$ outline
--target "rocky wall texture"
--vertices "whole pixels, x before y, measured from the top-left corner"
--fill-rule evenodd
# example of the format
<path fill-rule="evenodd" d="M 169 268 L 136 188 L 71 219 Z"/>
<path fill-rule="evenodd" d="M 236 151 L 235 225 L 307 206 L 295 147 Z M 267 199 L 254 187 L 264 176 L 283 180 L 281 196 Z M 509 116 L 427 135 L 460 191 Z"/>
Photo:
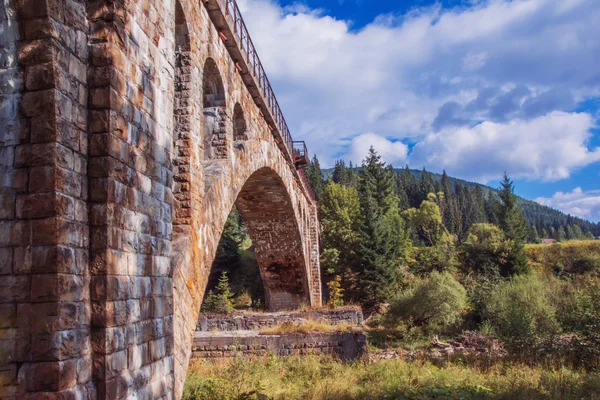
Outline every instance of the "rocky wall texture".
<path fill-rule="evenodd" d="M 345 361 L 350 361 L 362 357 L 366 352 L 366 334 L 362 332 L 326 333 L 282 335 L 272 335 L 247 337 L 231 335 L 227 336 L 210 336 L 196 335 L 193 344 L 193 357 L 209 359 L 231 358 L 241 356 L 248 357 L 272 354 L 283 356 L 299 356 L 319 354 L 334 355 Z"/>
<path fill-rule="evenodd" d="M 320 304 L 320 285 L 315 247 L 316 206 L 302 185 L 296 169 L 279 146 L 236 67 L 230 51 L 223 42 L 206 8 L 216 2 L 144 0 L 0 0 L 0 305 L 0 398 L 179 398 L 205 287 L 224 223 L 234 203 L 244 210 L 269 295 L 269 306 L 275 309 Z M 245 132 L 233 139 L 234 122 L 238 127 L 243 116 Z"/>
<path fill-rule="evenodd" d="M 287 323 L 292 324 L 299 324 L 309 321 L 316 321 L 334 325 L 345 324 L 355 326 L 362 325 L 364 321 L 362 311 L 357 307 L 347 307 L 336 310 L 319 310 L 303 312 L 274 312 L 264 313 L 237 311 L 230 315 L 218 314 L 201 314 L 199 318 L 196 330 L 201 332 L 220 331 L 259 330 L 264 328 L 283 324 Z"/>

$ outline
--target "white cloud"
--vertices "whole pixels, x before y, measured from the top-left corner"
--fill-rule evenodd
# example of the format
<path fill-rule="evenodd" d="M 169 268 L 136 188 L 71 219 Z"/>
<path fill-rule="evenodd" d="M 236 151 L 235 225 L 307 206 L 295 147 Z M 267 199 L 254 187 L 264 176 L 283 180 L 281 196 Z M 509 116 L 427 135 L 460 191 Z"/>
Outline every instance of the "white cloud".
<path fill-rule="evenodd" d="M 483 182 L 499 179 L 505 170 L 514 178 L 529 179 L 541 178 L 546 181 L 553 181 L 568 178 L 572 171 L 600 160 L 600 148 L 590 151 L 587 145 L 593 123 L 591 116 L 585 113 L 568 113 L 556 111 L 547 115 L 529 120 L 515 120 L 505 123 L 484 122 L 473 127 L 460 127 L 446 128 L 437 133 L 430 133 L 414 147 L 409 163 L 414 166 L 426 165 L 436 170 L 445 169 L 452 175 Z"/>
<path fill-rule="evenodd" d="M 550 198 L 546 198 L 540 197 L 535 200 L 539 203 L 562 211 L 569 214 L 594 221 L 600 221 L 600 190 L 583 191 L 579 186 L 570 193 L 557 192 Z"/>
<path fill-rule="evenodd" d="M 384 161 L 397 167 L 401 167 L 406 161 L 408 153 L 408 146 L 399 141 L 393 142 L 385 138 L 374 133 L 366 133 L 353 138 L 349 152 L 344 158 L 351 161 L 356 165 L 360 165 L 367 155 L 368 151 L 371 146 L 375 149 Z"/>
<path fill-rule="evenodd" d="M 317 153 L 323 164 L 331 166 L 335 158 L 348 154 L 354 157 L 361 139 L 356 139 L 365 132 L 375 132 L 393 142 L 400 140 L 418 144 L 418 153 L 410 158 L 420 162 L 432 161 L 428 168 L 439 168 L 448 157 L 441 154 L 440 144 L 428 154 L 426 143 L 438 134 L 449 137 L 451 129 L 467 132 L 502 131 L 502 135 L 516 137 L 534 161 L 524 161 L 521 154 L 502 160 L 495 156 L 491 173 L 499 169 L 516 171 L 526 177 L 553 180 L 567 177 L 574 170 L 596 160 L 586 148 L 580 115 L 573 133 L 553 111 L 571 112 L 582 99 L 600 95 L 600 70 L 596 67 L 600 54 L 600 8 L 595 0 L 487 0 L 474 2 L 472 6 L 448 9 L 437 6 L 415 9 L 403 15 L 382 15 L 364 28 L 355 30 L 351 21 L 340 20 L 304 6 L 283 8 L 274 0 L 239 0 L 243 14 L 294 136 L 307 141 L 310 151 Z M 549 155 L 566 154 L 559 151 L 550 151 L 538 131 L 531 139 L 527 128 L 529 121 L 545 122 L 552 133 L 562 129 L 564 134 L 577 142 L 567 147 L 575 149 L 575 155 L 566 155 L 567 161 L 546 159 Z M 473 176 L 480 160 L 479 152 L 460 149 L 463 156 L 459 163 Z M 484 141 L 475 137 L 470 140 L 481 145 L 508 145 L 499 137 Z M 482 148 L 482 153 L 491 155 L 492 149 Z M 509 131 L 520 128 L 518 137 Z M 468 128 L 484 121 L 478 128 Z"/>

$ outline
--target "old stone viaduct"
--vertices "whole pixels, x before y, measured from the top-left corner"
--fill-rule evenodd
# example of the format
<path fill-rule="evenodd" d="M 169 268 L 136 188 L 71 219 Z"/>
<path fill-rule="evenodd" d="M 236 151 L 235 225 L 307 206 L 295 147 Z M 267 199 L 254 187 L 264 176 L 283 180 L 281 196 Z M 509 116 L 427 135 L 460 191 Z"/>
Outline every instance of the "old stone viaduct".
<path fill-rule="evenodd" d="M 321 305 L 316 204 L 302 170 L 307 154 L 303 143 L 294 143 L 270 85 L 234 0 L 0 0 L 0 399 L 179 399 L 191 351 L 191 342 L 210 269 L 227 216 L 234 205 L 239 209 L 255 246 L 269 308 L 274 310 Z"/>

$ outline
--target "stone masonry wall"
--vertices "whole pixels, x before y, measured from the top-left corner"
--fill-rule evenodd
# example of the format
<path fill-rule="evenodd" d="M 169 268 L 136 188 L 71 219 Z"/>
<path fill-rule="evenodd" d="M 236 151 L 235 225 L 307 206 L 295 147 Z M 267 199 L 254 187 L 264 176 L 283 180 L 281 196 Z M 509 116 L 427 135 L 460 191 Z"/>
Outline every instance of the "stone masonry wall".
<path fill-rule="evenodd" d="M 317 321 L 335 325 L 342 323 L 355 326 L 362 325 L 364 321 L 362 311 L 358 308 L 349 307 L 336 310 L 297 312 L 274 312 L 264 313 L 237 311 L 230 315 L 216 314 L 204 314 L 200 315 L 196 330 L 201 332 L 220 331 L 252 330 L 256 330 L 286 323 L 294 323 L 298 324 L 304 321 Z"/>
<path fill-rule="evenodd" d="M 285 335 L 272 335 L 247 337 L 230 335 L 226 336 L 211 336 L 197 335 L 194 340 L 192 349 L 194 358 L 218 359 L 223 358 L 232 358 L 241 355 L 247 357 L 275 354 L 282 356 L 320 354 L 335 355 L 346 361 L 354 360 L 362 356 L 366 351 L 366 334 L 362 332 L 345 333 L 325 333 Z"/>
<path fill-rule="evenodd" d="M 244 65 L 244 60 L 234 60 L 214 24 L 215 0 L 0 0 L 0 289 L 0 398 L 170 399 L 180 397 L 205 286 L 227 215 L 235 203 L 244 211 L 269 296 L 269 306 L 278 309 L 320 304 L 319 264 L 315 251 L 318 242 L 316 206 L 300 182 L 296 169 L 281 150 L 235 64 Z M 207 132 L 203 90 L 204 66 L 212 58 L 223 90 L 210 96 L 221 108 L 217 135 Z M 233 117 L 236 104 L 242 109 L 247 133 L 233 144 Z"/>

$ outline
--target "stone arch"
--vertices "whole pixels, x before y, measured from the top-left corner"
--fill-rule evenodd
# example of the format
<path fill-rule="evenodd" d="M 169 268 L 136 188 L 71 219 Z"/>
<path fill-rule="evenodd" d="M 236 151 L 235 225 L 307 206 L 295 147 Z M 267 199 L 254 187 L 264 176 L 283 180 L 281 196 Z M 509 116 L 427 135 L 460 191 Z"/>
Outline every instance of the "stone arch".
<path fill-rule="evenodd" d="M 241 141 L 248 140 L 247 125 L 242 107 L 239 103 L 236 103 L 234 107 L 233 120 L 233 141 Z"/>
<path fill-rule="evenodd" d="M 310 304 L 309 287 L 309 280 L 301 230 L 300 222 L 297 218 L 292 200 L 281 177 L 272 168 L 264 167 L 257 170 L 247 179 L 237 197 L 235 203 L 248 229 L 249 234 L 254 245 L 265 290 L 266 307 L 270 310 L 296 309 L 305 304 Z"/>
<path fill-rule="evenodd" d="M 227 133 L 228 121 L 229 118 L 227 113 L 225 92 L 222 78 L 216 63 L 212 58 L 208 58 L 205 63 L 203 73 L 203 96 L 204 118 L 204 154 L 205 160 L 216 160 L 228 158 L 229 140 Z"/>
<path fill-rule="evenodd" d="M 175 202 L 174 207 L 175 216 L 173 221 L 175 225 L 189 224 L 189 219 L 191 215 L 191 182 L 192 164 L 191 160 L 192 154 L 192 142 L 190 122 L 191 114 L 191 50 L 188 25 L 180 1 L 176 0 L 175 21 L 175 57 L 174 82 L 175 86 L 174 95 L 174 130 L 173 135 L 175 154 L 173 162 L 173 176 L 174 184 L 173 193 Z"/>

